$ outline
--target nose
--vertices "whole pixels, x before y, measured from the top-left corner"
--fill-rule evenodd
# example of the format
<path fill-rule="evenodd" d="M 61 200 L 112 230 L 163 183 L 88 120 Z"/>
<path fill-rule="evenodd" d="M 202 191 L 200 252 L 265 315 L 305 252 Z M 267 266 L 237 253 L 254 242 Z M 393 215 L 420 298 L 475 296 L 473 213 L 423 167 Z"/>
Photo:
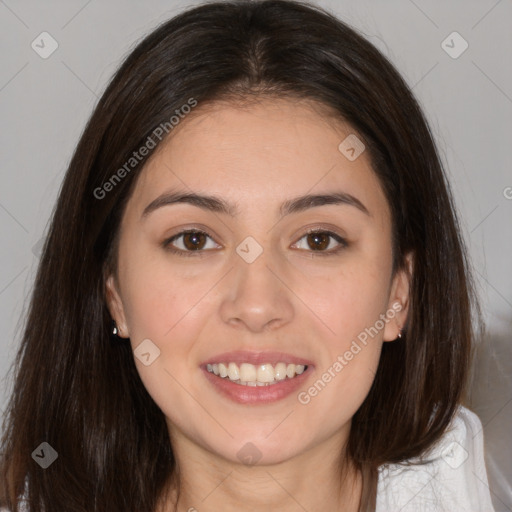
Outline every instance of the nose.
<path fill-rule="evenodd" d="M 286 285 L 286 280 L 276 265 L 268 261 L 265 250 L 254 262 L 248 263 L 239 257 L 235 256 L 235 268 L 229 274 L 229 278 L 225 284 L 225 291 L 220 308 L 220 314 L 223 321 L 233 327 L 240 329 L 245 329 L 255 333 L 278 328 L 290 322 L 294 316 L 294 309 L 292 301 L 293 293 Z"/>

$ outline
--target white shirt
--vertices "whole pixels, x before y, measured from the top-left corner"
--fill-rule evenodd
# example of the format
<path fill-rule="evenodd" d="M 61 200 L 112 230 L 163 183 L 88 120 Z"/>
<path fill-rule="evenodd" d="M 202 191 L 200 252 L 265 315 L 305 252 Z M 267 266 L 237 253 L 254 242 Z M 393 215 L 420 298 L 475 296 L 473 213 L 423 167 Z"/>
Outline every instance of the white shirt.
<path fill-rule="evenodd" d="M 425 465 L 407 467 L 404 463 L 382 465 L 379 469 L 376 512 L 495 512 L 492 504 L 484 460 L 483 429 L 478 416 L 461 405 L 450 427 L 424 458 L 431 461 Z"/>
<path fill-rule="evenodd" d="M 407 467 L 405 463 L 382 465 L 378 470 L 378 480 L 376 512 L 495 512 L 492 505 L 484 459 L 482 426 L 478 416 L 464 407 L 460 406 L 451 426 L 429 453 L 427 464 Z M 21 503 L 19 512 L 29 512 Z M 0 512 L 10 512 L 5 508 L 1 508 Z"/>

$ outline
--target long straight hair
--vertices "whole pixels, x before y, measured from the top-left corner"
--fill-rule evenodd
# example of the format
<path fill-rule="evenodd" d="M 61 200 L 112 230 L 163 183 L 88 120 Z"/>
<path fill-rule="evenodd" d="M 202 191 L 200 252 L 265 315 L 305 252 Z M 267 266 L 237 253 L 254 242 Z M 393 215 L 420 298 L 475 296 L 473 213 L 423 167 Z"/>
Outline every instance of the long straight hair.
<path fill-rule="evenodd" d="M 420 455 L 441 437 L 464 397 L 475 331 L 472 327 L 473 312 L 480 316 L 452 197 L 429 126 L 410 89 L 390 62 L 360 34 L 325 10 L 308 4 L 283 0 L 239 1 L 204 4 L 190 9 L 159 26 L 135 47 L 108 84 L 81 136 L 60 189 L 40 261 L 19 349 L 14 364 L 14 387 L 4 418 L 1 468 L 3 504 L 14 510 L 26 483 L 30 512 L 121 512 L 153 512 L 169 479 L 177 470 L 164 415 L 151 398 L 138 375 L 129 342 L 120 343 L 111 337 L 111 319 L 105 302 L 105 269 L 115 269 L 119 228 L 126 202 L 149 154 L 130 167 L 125 166 L 142 145 L 162 142 L 155 129 L 162 126 L 172 135 L 171 117 L 192 99 L 200 107 L 210 102 L 267 96 L 313 100 L 350 125 L 363 140 L 392 213 L 393 272 L 405 268 L 405 255 L 410 252 L 415 256 L 406 333 L 400 342 L 384 343 L 377 374 L 368 395 L 353 418 L 346 456 L 366 475 L 361 510 L 374 509 L 377 468 L 382 464 L 402 461 Z M 58 459 L 44 471 L 30 455 L 44 441 L 58 452 Z"/>

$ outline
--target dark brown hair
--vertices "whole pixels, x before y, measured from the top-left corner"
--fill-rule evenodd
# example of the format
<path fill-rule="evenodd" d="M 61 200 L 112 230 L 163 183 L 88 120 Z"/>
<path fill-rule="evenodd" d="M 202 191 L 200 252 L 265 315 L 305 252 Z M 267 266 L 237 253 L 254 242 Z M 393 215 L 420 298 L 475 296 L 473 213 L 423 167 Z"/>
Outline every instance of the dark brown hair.
<path fill-rule="evenodd" d="M 407 252 L 415 256 L 405 337 L 400 342 L 384 343 L 379 368 L 369 394 L 353 419 L 347 455 L 367 477 L 361 509 L 374 506 L 377 466 L 418 456 L 440 438 L 464 397 L 474 331 L 472 327 L 473 310 L 479 314 L 454 204 L 429 127 L 410 89 L 389 61 L 356 31 L 319 7 L 283 0 L 215 2 L 192 8 L 161 25 L 134 48 L 106 88 L 80 139 L 63 182 L 42 253 L 15 367 L 14 389 L 4 419 L 1 470 L 3 503 L 13 511 L 27 479 L 30 511 L 152 512 L 176 466 L 163 413 L 146 391 L 136 370 L 130 345 L 111 338 L 111 319 L 105 300 L 105 271 L 109 264 L 115 269 L 116 239 L 124 207 L 148 155 L 100 199 L 96 192 L 150 138 L 155 140 L 155 130 L 193 97 L 200 106 L 214 101 L 266 96 L 315 100 L 351 126 L 363 140 L 392 211 L 394 270 L 403 269 Z M 47 442 L 60 454 L 56 462 L 43 471 L 30 456 L 41 442 Z"/>

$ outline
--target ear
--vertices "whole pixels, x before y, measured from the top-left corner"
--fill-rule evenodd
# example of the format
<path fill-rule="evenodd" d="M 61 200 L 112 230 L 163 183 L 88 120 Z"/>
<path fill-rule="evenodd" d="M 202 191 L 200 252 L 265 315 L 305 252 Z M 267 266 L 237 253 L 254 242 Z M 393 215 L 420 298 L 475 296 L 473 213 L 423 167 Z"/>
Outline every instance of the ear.
<path fill-rule="evenodd" d="M 125 313 L 115 277 L 111 273 L 106 280 L 105 287 L 106 300 L 109 311 L 117 326 L 119 337 L 128 338 L 130 337 L 126 321 Z"/>
<path fill-rule="evenodd" d="M 411 280 L 413 273 L 414 262 L 412 253 L 408 253 L 405 257 L 406 263 L 405 268 L 396 272 L 391 285 L 391 288 L 386 316 L 390 319 L 385 326 L 383 338 L 384 341 L 396 341 L 401 328 L 403 329 L 407 321 L 409 304 L 409 297 Z"/>

